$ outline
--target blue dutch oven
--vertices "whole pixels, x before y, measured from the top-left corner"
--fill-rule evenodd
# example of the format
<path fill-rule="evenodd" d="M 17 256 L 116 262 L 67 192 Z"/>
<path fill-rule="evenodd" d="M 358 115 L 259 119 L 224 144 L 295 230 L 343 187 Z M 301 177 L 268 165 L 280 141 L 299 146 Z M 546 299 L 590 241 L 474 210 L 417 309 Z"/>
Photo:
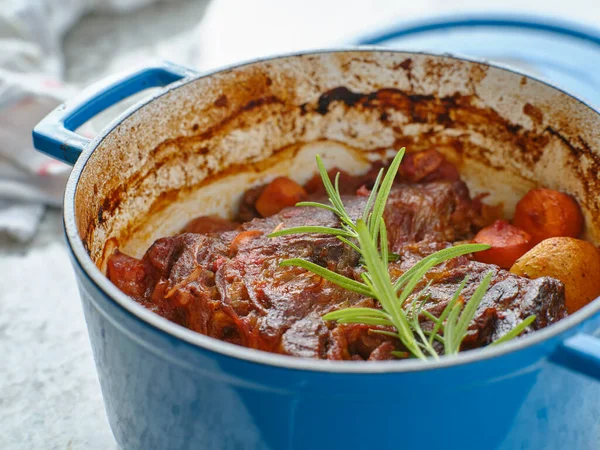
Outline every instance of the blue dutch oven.
<path fill-rule="evenodd" d="M 65 193 L 64 220 L 109 422 L 118 444 L 125 449 L 435 449 L 598 449 L 600 444 L 600 319 L 600 301 L 596 301 L 554 325 L 501 346 L 475 350 L 437 361 L 337 362 L 296 358 L 234 346 L 185 329 L 151 312 L 120 292 L 104 275 L 107 255 L 116 247 L 139 257 L 154 239 L 176 232 L 192 216 L 210 213 L 231 214 L 242 190 L 282 173 L 304 182 L 313 172 L 314 152 L 321 152 L 327 164 L 358 172 L 365 169 L 357 151 L 374 157 L 402 142 L 429 140 L 456 162 L 473 193 L 491 191 L 493 201 L 503 201 L 509 214 L 518 198 L 532 186 L 543 185 L 569 192 L 579 200 L 585 215 L 588 239 L 600 242 L 600 188 L 596 177 L 600 162 L 600 115 L 590 107 L 558 89 L 514 71 L 463 58 L 377 49 L 358 49 L 303 53 L 256 61 L 204 75 L 169 64 L 148 68 L 90 88 L 46 117 L 33 132 L 36 149 L 74 165 Z M 123 114 L 92 141 L 72 131 L 102 110 L 135 93 L 157 85 L 165 88 Z M 463 118 L 466 124 L 418 113 L 414 106 L 422 99 L 469 106 L 473 114 Z M 380 100 L 368 108 L 358 98 L 402 99 L 398 102 Z M 530 153 L 521 146 L 530 139 L 538 145 Z M 464 145 L 458 147 L 449 144 L 458 138 Z"/>

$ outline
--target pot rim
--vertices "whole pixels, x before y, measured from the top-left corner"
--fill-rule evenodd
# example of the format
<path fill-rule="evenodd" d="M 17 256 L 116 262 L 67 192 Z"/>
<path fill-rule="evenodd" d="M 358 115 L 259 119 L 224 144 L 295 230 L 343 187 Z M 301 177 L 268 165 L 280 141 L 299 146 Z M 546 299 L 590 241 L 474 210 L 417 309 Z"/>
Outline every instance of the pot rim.
<path fill-rule="evenodd" d="M 572 98 L 596 114 L 600 113 L 586 102 L 545 80 L 531 76 L 513 68 L 479 59 L 455 54 L 427 52 L 404 51 L 377 46 L 351 46 L 293 52 L 258 58 L 222 67 L 180 80 L 167 86 L 158 92 L 132 106 L 109 123 L 86 147 L 79 157 L 72 170 L 65 188 L 63 215 L 67 243 L 76 263 L 87 277 L 107 298 L 125 311 L 155 330 L 166 334 L 199 348 L 252 363 L 302 371 L 357 374 L 398 373 L 427 371 L 480 362 L 530 348 L 569 330 L 600 311 L 600 297 L 571 315 L 550 326 L 523 337 L 496 347 L 481 348 L 450 356 L 443 356 L 438 360 L 424 360 L 383 361 L 372 363 L 349 361 L 330 361 L 282 355 L 244 347 L 222 341 L 185 328 L 145 308 L 118 289 L 97 267 L 88 254 L 79 235 L 75 219 L 75 196 L 79 179 L 90 157 L 100 143 L 123 121 L 143 106 L 168 93 L 198 79 L 212 76 L 218 73 L 249 65 L 280 59 L 316 54 L 360 52 L 384 52 L 447 58 L 470 62 L 510 72 L 541 83 Z"/>

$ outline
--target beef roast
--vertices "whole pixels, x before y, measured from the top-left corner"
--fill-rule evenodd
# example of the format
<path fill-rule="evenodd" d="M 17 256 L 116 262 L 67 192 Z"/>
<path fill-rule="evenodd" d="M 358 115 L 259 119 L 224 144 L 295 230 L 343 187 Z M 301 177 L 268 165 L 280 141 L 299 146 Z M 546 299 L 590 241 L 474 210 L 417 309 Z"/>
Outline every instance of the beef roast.
<path fill-rule="evenodd" d="M 369 360 L 391 359 L 393 350 L 403 350 L 398 339 L 372 332 L 372 327 L 361 325 L 341 325 L 320 319 L 327 312 L 351 306 L 377 307 L 375 301 L 339 287 L 308 271 L 295 267 L 280 267 L 279 262 L 289 258 L 301 258 L 358 280 L 361 270 L 358 254 L 333 236 L 306 234 L 267 238 L 273 230 L 303 225 L 340 226 L 337 218 L 326 210 L 307 207 L 293 207 L 267 218 L 250 220 L 235 230 L 203 235 L 190 233 L 159 239 L 139 261 L 117 252 L 109 260 L 108 277 L 127 294 L 173 321 L 198 332 L 226 341 L 253 348 L 284 354 L 322 359 Z M 467 300 L 488 271 L 493 271 L 493 279 L 463 344 L 464 349 L 483 346 L 506 333 L 530 314 L 537 314 L 537 319 L 527 332 L 547 325 L 565 316 L 564 289 L 559 281 L 549 278 L 533 280 L 522 278 L 493 266 L 475 262 L 460 256 L 427 274 L 432 281 L 426 308 L 438 316 L 465 276 L 470 276 L 463 295 Z M 437 181 L 429 183 L 396 185 L 390 194 L 385 213 L 391 249 L 401 255 L 400 260 L 389 266 L 396 277 L 421 258 L 451 243 L 471 238 L 478 220 L 477 209 L 471 200 L 466 186 L 460 181 Z M 343 199 L 351 216 L 358 217 L 367 201 L 363 196 L 347 196 Z"/>

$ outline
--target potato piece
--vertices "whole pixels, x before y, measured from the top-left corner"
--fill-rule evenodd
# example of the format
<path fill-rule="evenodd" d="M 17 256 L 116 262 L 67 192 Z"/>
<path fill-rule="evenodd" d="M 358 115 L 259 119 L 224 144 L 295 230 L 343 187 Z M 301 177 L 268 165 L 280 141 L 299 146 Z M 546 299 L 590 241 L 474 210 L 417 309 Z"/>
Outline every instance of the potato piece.
<path fill-rule="evenodd" d="M 516 261 L 510 271 L 515 274 L 533 279 L 548 276 L 558 279 L 565 285 L 567 312 L 571 314 L 600 296 L 600 252 L 592 243 L 569 237 L 557 237 L 544 240 Z"/>
<path fill-rule="evenodd" d="M 286 207 L 292 206 L 306 198 L 307 194 L 305 189 L 301 185 L 290 179 L 284 176 L 275 178 L 271 183 L 269 183 L 261 193 L 255 204 L 255 208 L 262 217 L 267 217 L 277 213 Z"/>
<path fill-rule="evenodd" d="M 474 253 L 474 259 L 480 262 L 497 265 L 505 269 L 509 269 L 515 262 L 519 258 L 532 248 L 532 244 L 530 235 L 524 231 L 502 220 L 497 220 L 492 224 L 480 230 L 474 238 L 472 242 L 491 245 L 491 249 L 480 252 Z"/>
<path fill-rule="evenodd" d="M 584 220 L 578 204 L 571 196 L 551 189 L 540 188 L 530 190 L 517 204 L 513 221 L 515 225 L 529 233 L 536 244 L 547 238 L 564 236 L 569 237 L 578 237 L 582 231 Z"/>

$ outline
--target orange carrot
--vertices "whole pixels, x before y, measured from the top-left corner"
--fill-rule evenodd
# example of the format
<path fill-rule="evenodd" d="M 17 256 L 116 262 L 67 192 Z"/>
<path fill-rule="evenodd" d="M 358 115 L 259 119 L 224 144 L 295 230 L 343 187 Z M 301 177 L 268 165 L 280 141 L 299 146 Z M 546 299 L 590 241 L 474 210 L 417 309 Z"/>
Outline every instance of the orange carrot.
<path fill-rule="evenodd" d="M 293 206 L 304 199 L 307 195 L 306 190 L 300 185 L 294 181 L 286 177 L 278 177 L 266 186 L 255 203 L 255 207 L 261 216 L 266 217 L 276 214 L 285 207 Z"/>
<path fill-rule="evenodd" d="M 549 237 L 578 237 L 582 231 L 584 220 L 578 204 L 571 196 L 551 189 L 539 188 L 530 191 L 517 203 L 513 223 L 529 233 L 536 244 Z"/>
<path fill-rule="evenodd" d="M 526 232 L 502 220 L 497 220 L 492 224 L 480 230 L 475 237 L 473 241 L 477 243 L 492 245 L 490 249 L 485 251 L 479 252 L 474 254 L 474 259 L 480 262 L 497 265 L 504 269 L 508 269 L 513 265 L 515 261 L 532 248 L 533 244 L 531 236 Z"/>
<path fill-rule="evenodd" d="M 407 153 L 404 158 L 399 170 L 400 177 L 405 180 L 412 182 L 423 182 L 439 180 L 447 180 L 452 181 L 460 179 L 459 171 L 440 153 L 434 149 L 429 150 Z"/>
<path fill-rule="evenodd" d="M 187 223 L 182 232 L 196 233 L 201 234 L 216 233 L 233 230 L 237 228 L 238 224 L 215 215 L 210 215 L 208 216 L 201 216 L 194 219 Z"/>

